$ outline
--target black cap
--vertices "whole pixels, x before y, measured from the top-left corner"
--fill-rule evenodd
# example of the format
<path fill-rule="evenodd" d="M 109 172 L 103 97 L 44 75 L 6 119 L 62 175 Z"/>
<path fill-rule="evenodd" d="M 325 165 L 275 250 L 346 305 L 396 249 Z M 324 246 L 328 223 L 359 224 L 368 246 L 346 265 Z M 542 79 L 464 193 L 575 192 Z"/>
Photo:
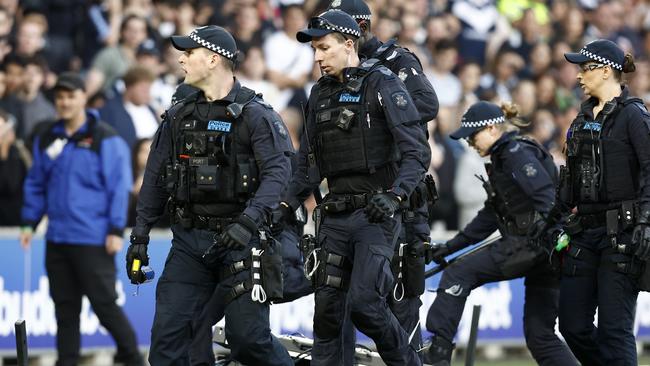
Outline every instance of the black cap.
<path fill-rule="evenodd" d="M 589 61 L 593 61 L 602 64 L 608 65 L 613 68 L 623 72 L 623 68 L 625 57 L 623 50 L 615 43 L 609 40 L 603 39 L 599 39 L 586 44 L 578 53 L 565 53 L 564 56 L 568 62 L 576 64 L 581 64 Z"/>
<path fill-rule="evenodd" d="M 362 0 L 333 0 L 330 4 L 328 9 L 337 9 L 343 11 L 349 15 L 356 20 L 371 20 L 371 12 L 367 4 Z"/>
<path fill-rule="evenodd" d="M 322 37 L 330 33 L 338 32 L 339 33 L 352 36 L 357 38 L 361 36 L 361 31 L 356 21 L 348 14 L 340 10 L 329 10 L 316 17 L 311 18 L 307 29 L 298 32 L 296 36 L 297 40 L 302 43 L 310 42 L 315 37 Z"/>
<path fill-rule="evenodd" d="M 505 116 L 501 108 L 495 104 L 484 101 L 480 101 L 472 105 L 462 116 L 460 128 L 453 132 L 450 136 L 451 138 L 456 139 L 466 138 L 486 126 L 497 124 L 505 122 Z"/>
<path fill-rule="evenodd" d="M 194 29 L 188 36 L 171 36 L 171 42 L 175 48 L 182 51 L 188 49 L 204 47 L 234 62 L 237 54 L 237 48 L 235 40 L 230 33 L 221 27 L 213 25 L 209 25 Z"/>
<path fill-rule="evenodd" d="M 71 72 L 62 72 L 58 77 L 55 85 L 53 90 L 63 89 L 67 90 L 72 91 L 79 89 L 80 90 L 85 91 L 85 84 L 82 78 L 77 73 Z"/>
<path fill-rule="evenodd" d="M 148 39 L 144 41 L 138 46 L 136 53 L 136 55 L 140 56 L 141 55 L 145 55 L 160 56 L 160 52 L 156 45 L 156 44 L 152 39 Z"/>

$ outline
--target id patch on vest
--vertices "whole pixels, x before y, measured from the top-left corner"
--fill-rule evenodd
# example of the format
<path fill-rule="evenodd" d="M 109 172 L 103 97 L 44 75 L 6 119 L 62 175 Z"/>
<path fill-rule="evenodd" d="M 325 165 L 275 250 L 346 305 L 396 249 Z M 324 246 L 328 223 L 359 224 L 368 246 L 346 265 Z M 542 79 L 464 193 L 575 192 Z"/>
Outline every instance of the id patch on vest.
<path fill-rule="evenodd" d="M 288 135 L 288 133 L 284 124 L 281 120 L 277 119 L 273 119 L 272 122 L 272 124 L 277 133 L 281 135 L 285 140 Z"/>
<path fill-rule="evenodd" d="M 209 122 L 208 120 L 207 130 L 213 131 L 226 132 L 230 132 L 232 124 L 233 123 L 223 121 L 215 120 L 210 120 Z"/>
<path fill-rule="evenodd" d="M 392 94 L 392 99 L 396 106 L 403 110 L 407 108 L 408 102 L 407 95 L 403 92 L 397 92 Z"/>
<path fill-rule="evenodd" d="M 601 130 L 601 124 L 597 122 L 585 122 L 585 123 L 583 126 L 583 130 L 590 130 L 595 131 L 597 132 Z"/>
<path fill-rule="evenodd" d="M 339 98 L 339 102 L 348 103 L 359 103 L 361 98 L 361 95 L 356 95 L 348 93 L 342 93 Z"/>

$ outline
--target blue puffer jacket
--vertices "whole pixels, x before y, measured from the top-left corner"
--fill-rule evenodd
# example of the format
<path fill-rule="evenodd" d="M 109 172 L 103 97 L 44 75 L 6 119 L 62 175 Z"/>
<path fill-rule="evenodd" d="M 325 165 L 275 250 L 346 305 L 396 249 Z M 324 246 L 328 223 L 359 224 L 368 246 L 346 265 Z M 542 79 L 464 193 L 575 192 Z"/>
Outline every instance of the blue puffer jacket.
<path fill-rule="evenodd" d="M 122 235 L 126 222 L 129 193 L 133 184 L 129 148 L 110 126 L 98 120 L 98 114 L 92 110 L 88 110 L 86 123 L 72 136 L 66 136 L 62 120 L 55 123 L 34 139 L 33 164 L 24 183 L 24 202 L 22 212 L 22 224 L 35 227 L 45 214 L 49 218 L 46 240 L 56 243 L 95 245 L 104 245 L 108 234 Z"/>

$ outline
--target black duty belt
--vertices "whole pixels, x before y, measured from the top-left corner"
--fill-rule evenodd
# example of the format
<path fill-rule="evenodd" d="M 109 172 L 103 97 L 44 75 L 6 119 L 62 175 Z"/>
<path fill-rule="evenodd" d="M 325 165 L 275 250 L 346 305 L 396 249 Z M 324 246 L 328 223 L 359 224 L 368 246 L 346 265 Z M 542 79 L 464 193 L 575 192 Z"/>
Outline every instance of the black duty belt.
<path fill-rule="evenodd" d="M 186 214 L 179 219 L 181 216 L 177 208 L 177 215 L 174 215 L 174 223 L 179 223 L 186 229 L 192 228 L 197 229 L 208 230 L 217 232 L 221 232 L 225 230 L 227 226 L 235 222 L 236 218 L 232 217 L 223 217 L 207 216 L 191 214 Z"/>
<path fill-rule="evenodd" d="M 351 212 L 358 209 L 363 208 L 367 205 L 372 196 L 370 193 L 365 193 L 361 194 L 339 195 L 328 195 L 325 199 L 321 206 L 325 214 L 334 214 L 347 212 Z"/>

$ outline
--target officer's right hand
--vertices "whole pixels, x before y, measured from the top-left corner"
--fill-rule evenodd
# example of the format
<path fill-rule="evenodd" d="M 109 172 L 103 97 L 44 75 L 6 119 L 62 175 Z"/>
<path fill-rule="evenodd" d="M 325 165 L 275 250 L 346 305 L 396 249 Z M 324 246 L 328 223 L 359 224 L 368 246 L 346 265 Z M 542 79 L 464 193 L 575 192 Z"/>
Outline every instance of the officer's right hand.
<path fill-rule="evenodd" d="M 147 252 L 147 248 L 149 240 L 149 236 L 139 236 L 131 234 L 130 239 L 130 245 L 127 250 L 126 259 L 126 266 L 127 274 L 132 284 L 140 284 L 145 282 L 145 278 L 141 271 L 141 267 L 149 265 L 149 257 Z M 140 264 L 134 268 L 134 260 L 139 260 Z"/>
<path fill-rule="evenodd" d="M 369 222 L 374 223 L 383 222 L 387 218 L 392 217 L 399 207 L 400 203 L 400 200 L 397 195 L 391 192 L 385 192 L 383 193 L 375 194 L 365 208 L 365 212 L 368 218 Z"/>
<path fill-rule="evenodd" d="M 251 218 L 244 214 L 242 214 L 235 223 L 231 224 L 227 228 L 222 234 L 220 238 L 220 242 L 223 247 L 233 250 L 239 250 L 244 249 L 251 239 L 254 232 L 257 231 L 257 225 Z"/>
<path fill-rule="evenodd" d="M 445 257 L 451 253 L 448 243 L 443 243 L 431 242 L 425 249 L 425 261 L 428 265 L 432 261 L 433 261 L 439 264 L 444 261 Z"/>

